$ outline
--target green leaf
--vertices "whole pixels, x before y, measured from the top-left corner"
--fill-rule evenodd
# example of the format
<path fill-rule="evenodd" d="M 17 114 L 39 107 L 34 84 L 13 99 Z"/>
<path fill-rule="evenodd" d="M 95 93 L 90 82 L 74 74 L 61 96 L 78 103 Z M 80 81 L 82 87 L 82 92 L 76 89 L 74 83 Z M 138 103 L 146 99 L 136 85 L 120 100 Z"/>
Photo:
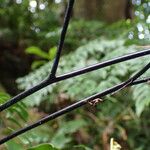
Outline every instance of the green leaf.
<path fill-rule="evenodd" d="M 43 60 L 37 60 L 39 61 L 34 61 L 31 66 L 31 67 L 33 70 L 45 64 L 47 62 Z"/>
<path fill-rule="evenodd" d="M 42 51 L 39 47 L 33 46 L 29 47 L 24 51 L 29 54 L 33 54 L 43 58 L 46 59 L 50 60 L 49 59 L 49 56 L 46 52 Z"/>
<path fill-rule="evenodd" d="M 78 146 L 74 146 L 75 150 L 92 150 L 92 149 L 84 145 L 76 145 Z"/>
<path fill-rule="evenodd" d="M 86 122 L 83 120 L 73 120 L 75 121 L 70 121 L 62 125 L 62 126 L 59 131 L 61 133 L 74 133 L 75 132 L 82 127 L 86 125 Z"/>
<path fill-rule="evenodd" d="M 12 112 L 15 112 L 22 120 L 26 122 L 28 117 L 28 113 L 24 110 L 19 108 L 20 107 L 13 106 L 15 107 L 13 107 L 10 109 L 14 111 Z"/>
<path fill-rule="evenodd" d="M 20 123 L 18 121 L 17 122 L 15 118 L 14 120 L 14 118 L 10 116 L 10 117 L 7 118 L 10 122 L 15 124 L 19 126 L 21 128 L 22 127 Z"/>
<path fill-rule="evenodd" d="M 78 120 L 70 121 L 66 123 L 66 122 L 62 124 L 60 128 L 53 137 L 51 143 L 57 147 L 60 148 L 64 148 L 67 143 L 68 143 L 72 140 L 71 137 L 70 137 L 66 134 L 70 134 L 75 132 L 80 128 L 86 125 L 86 122 L 85 121 L 80 119 L 81 120 Z"/>
<path fill-rule="evenodd" d="M 7 150 L 23 150 L 23 147 L 19 144 L 18 144 L 12 140 L 6 143 Z"/>
<path fill-rule="evenodd" d="M 133 97 L 135 101 L 136 111 L 137 116 L 141 117 L 140 116 L 146 107 L 148 107 L 150 103 L 150 91 L 149 93 L 150 88 L 148 84 L 143 84 L 145 85 L 140 86 L 142 85 L 138 85 L 133 88 Z"/>
<path fill-rule="evenodd" d="M 51 142 L 55 147 L 60 148 L 64 148 L 66 144 L 70 142 L 71 140 L 71 138 L 66 136 L 65 135 L 61 133 L 62 134 L 57 134 L 53 137 Z"/>
<path fill-rule="evenodd" d="M 8 94 L 1 92 L 0 93 L 0 104 L 4 103 L 5 102 L 9 99 L 10 99 L 10 96 Z"/>
<path fill-rule="evenodd" d="M 49 56 L 50 60 L 54 59 L 55 55 L 56 55 L 57 47 L 53 47 L 49 49 Z"/>
<path fill-rule="evenodd" d="M 28 149 L 29 150 L 58 150 L 58 149 L 54 147 L 50 144 L 42 144 Z"/>

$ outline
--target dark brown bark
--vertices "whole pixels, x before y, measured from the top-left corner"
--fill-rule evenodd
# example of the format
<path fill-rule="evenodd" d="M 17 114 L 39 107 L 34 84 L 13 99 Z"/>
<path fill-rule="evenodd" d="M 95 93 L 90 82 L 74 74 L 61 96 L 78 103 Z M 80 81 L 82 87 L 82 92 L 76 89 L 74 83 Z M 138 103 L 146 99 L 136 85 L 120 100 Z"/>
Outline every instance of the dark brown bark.
<path fill-rule="evenodd" d="M 74 11 L 74 15 L 76 18 L 89 19 L 87 20 L 96 19 L 103 20 L 107 22 L 113 22 L 117 21 L 121 19 L 131 18 L 131 8 L 132 10 L 131 3 L 130 4 L 129 0 L 94 0 L 79 0 L 81 1 L 76 1 Z"/>
<path fill-rule="evenodd" d="M 93 1 L 89 0 L 79 0 L 81 1 L 76 1 L 75 4 L 74 10 L 74 14 L 76 18 L 92 19 L 100 18 L 99 17 L 99 11 L 101 7 L 101 0 L 91 0 Z"/>
<path fill-rule="evenodd" d="M 126 0 L 126 2 L 125 15 L 126 19 L 132 19 L 134 17 L 133 6 L 132 2 L 130 0 Z"/>

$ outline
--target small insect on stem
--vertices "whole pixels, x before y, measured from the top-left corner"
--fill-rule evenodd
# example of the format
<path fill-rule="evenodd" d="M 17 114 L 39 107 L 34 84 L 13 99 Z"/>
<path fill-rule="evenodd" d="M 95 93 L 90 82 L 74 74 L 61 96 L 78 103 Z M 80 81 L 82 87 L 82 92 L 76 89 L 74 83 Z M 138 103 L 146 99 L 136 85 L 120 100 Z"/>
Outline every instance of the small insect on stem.
<path fill-rule="evenodd" d="M 93 100 L 89 100 L 88 102 L 91 106 L 95 106 L 99 103 L 104 101 L 103 100 L 99 98 L 97 98 Z"/>

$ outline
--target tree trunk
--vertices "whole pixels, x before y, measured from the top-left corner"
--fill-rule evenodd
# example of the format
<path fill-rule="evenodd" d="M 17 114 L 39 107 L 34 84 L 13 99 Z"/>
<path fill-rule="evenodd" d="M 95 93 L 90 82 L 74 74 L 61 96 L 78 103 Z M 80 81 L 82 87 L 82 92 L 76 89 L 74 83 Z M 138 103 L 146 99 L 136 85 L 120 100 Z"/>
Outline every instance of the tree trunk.
<path fill-rule="evenodd" d="M 129 0 L 91 0 L 80 0 L 75 2 L 74 13 L 75 18 L 79 19 L 80 18 L 89 20 L 93 19 L 97 19 L 102 20 L 108 22 L 113 22 L 117 21 L 121 19 L 126 19 L 129 14 L 132 11 L 128 10 L 132 7 L 128 8 L 129 2 Z"/>

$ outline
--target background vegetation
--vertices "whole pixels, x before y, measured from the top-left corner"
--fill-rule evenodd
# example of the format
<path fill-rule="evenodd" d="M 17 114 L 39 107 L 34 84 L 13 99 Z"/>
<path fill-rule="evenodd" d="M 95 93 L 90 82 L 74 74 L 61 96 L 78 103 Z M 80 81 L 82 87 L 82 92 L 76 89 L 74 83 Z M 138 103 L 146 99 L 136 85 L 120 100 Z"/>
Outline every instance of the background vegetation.
<path fill-rule="evenodd" d="M 142 84 L 142 85 L 131 87 L 113 95 L 110 95 L 104 98 L 106 101 L 102 104 L 95 107 L 86 106 L 30 131 L 8 142 L 0 147 L 0 149 L 15 150 L 21 150 L 25 149 L 32 150 L 44 150 L 49 149 L 55 150 L 59 149 L 64 150 L 71 149 L 80 150 L 97 150 L 101 149 L 108 150 L 110 139 L 113 138 L 126 150 L 148 150 L 150 146 L 150 122 L 149 118 L 150 88 L 149 84 Z M 16 94 L 37 84 L 47 76 L 50 70 L 55 53 L 60 33 L 67 1 L 55 0 L 0 0 L 0 99 L 0 103 L 4 103 Z M 145 49 L 150 47 L 150 4 L 149 0 L 134 0 L 130 1 L 126 0 L 104 0 L 84 0 L 80 1 L 76 0 L 64 47 L 57 74 L 61 74 L 119 56 L 136 51 Z M 149 60 L 147 55 L 146 57 L 119 64 L 78 77 L 64 81 L 46 88 L 28 97 L 22 102 L 15 105 L 0 114 L 0 138 L 6 136 L 20 128 L 32 123 L 45 116 L 76 101 L 108 88 L 127 79 L 146 64 Z M 143 77 L 150 76 L 149 70 Z"/>

